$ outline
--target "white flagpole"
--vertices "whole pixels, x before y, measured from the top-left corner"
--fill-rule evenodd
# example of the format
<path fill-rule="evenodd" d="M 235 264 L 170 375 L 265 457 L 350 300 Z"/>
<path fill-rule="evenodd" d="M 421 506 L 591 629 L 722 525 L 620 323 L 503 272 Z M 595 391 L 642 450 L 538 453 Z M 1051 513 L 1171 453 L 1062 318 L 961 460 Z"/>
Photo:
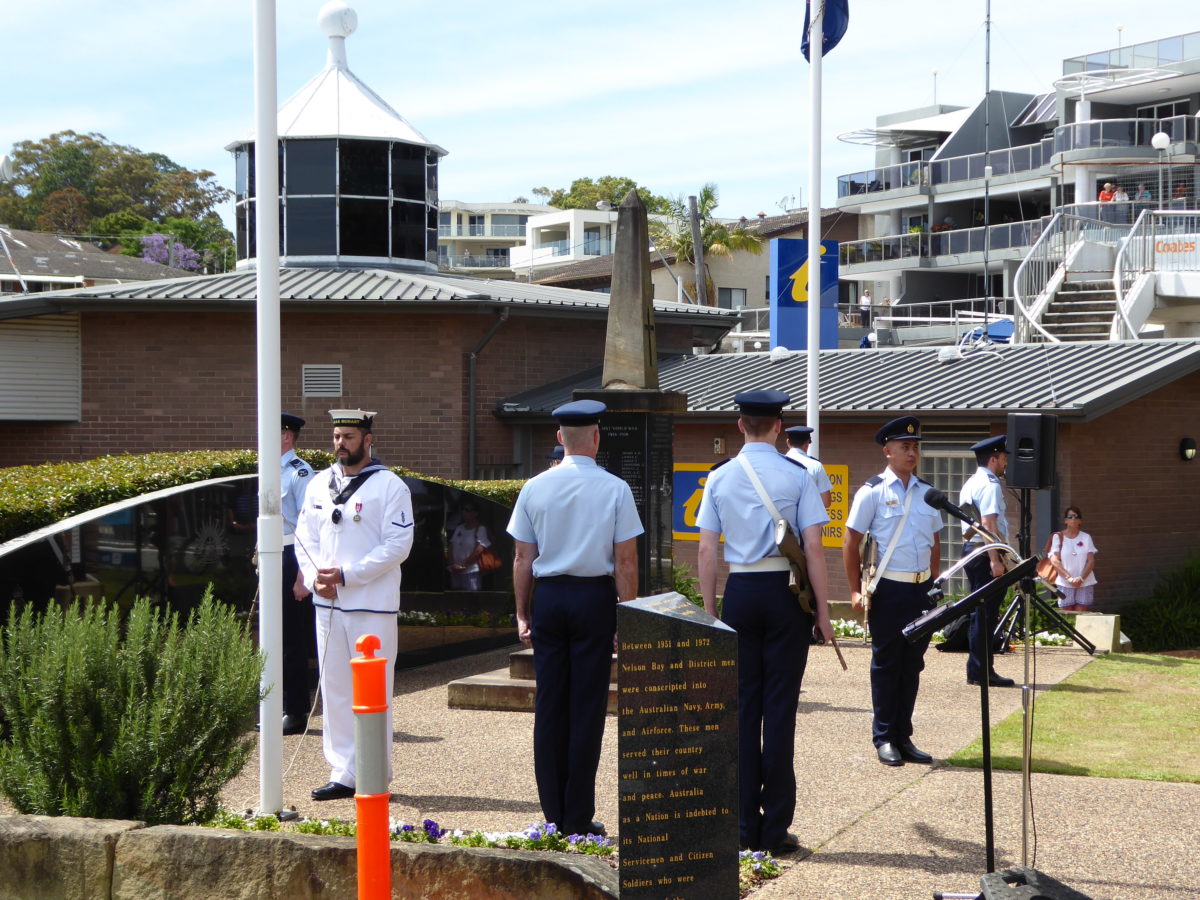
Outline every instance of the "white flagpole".
<path fill-rule="evenodd" d="M 811 7 L 809 41 L 810 71 L 810 97 L 811 115 L 809 169 L 810 174 L 808 228 L 807 391 L 806 402 L 807 426 L 813 429 L 811 453 L 815 457 L 820 455 L 819 404 L 819 358 L 821 315 L 821 204 L 820 184 L 821 176 L 821 69 L 823 46 L 823 20 L 825 0 L 810 0 Z"/>
<path fill-rule="evenodd" d="M 276 0 L 255 0 L 254 15 L 255 179 L 258 395 L 257 399 L 259 484 L 258 546 L 259 575 L 259 642 L 266 659 L 260 687 L 268 692 L 259 709 L 260 791 L 259 813 L 266 814 L 282 812 L 282 605 L 282 520 L 281 516 L 280 417 L 279 233 L 278 218 L 279 205 L 276 64 Z"/>

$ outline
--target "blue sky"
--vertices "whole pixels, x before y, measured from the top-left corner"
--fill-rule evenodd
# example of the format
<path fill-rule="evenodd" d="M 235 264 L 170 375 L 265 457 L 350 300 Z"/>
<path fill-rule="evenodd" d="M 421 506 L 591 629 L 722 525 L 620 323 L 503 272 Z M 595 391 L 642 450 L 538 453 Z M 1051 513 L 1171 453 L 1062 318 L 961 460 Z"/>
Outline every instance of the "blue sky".
<path fill-rule="evenodd" d="M 712 180 L 721 188 L 720 215 L 733 217 L 808 203 L 809 73 L 799 49 L 804 10 L 801 1 L 619 0 L 585 4 L 524 0 L 503 4 L 464 0 L 452 5 L 390 0 L 355 0 L 360 29 L 346 41 L 350 68 L 432 141 L 450 150 L 441 167 L 441 197 L 466 201 L 509 201 L 537 186 L 563 187 L 578 176 L 626 175 L 662 194 L 685 194 Z M 166 154 L 188 168 L 213 170 L 222 184 L 233 187 L 233 166 L 224 145 L 251 132 L 253 118 L 252 1 L 242 0 L 127 0 L 123 4 L 43 0 L 4 5 L 6 89 L 0 119 L 0 152 L 9 152 L 13 143 L 67 129 L 98 132 L 115 142 Z M 984 0 L 850 0 L 850 30 L 824 65 L 823 202 L 832 205 L 837 176 L 872 167 L 872 150 L 836 141 L 836 134 L 873 125 L 876 115 L 932 104 L 936 69 L 938 102 L 971 106 L 983 94 Z M 1049 90 L 1063 58 L 1173 35 L 1200 27 L 1177 2 L 1132 5 L 1114 0 L 994 0 L 992 28 L 992 88 L 1033 93 Z M 287 0 L 278 4 L 279 102 L 297 90 L 324 65 L 326 41 L 316 24 L 319 0 Z"/>

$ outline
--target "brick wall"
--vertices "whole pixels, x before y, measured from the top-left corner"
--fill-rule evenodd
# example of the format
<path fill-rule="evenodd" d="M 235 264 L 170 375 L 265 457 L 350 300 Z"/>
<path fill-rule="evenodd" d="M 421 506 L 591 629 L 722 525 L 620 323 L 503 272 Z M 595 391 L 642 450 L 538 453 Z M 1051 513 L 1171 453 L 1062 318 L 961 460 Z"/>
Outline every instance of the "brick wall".
<path fill-rule="evenodd" d="M 255 319 L 250 312 L 107 312 L 82 316 L 82 423 L 3 423 L 0 466 L 93 458 L 106 454 L 206 448 L 244 448 L 256 445 Z M 354 313 L 341 317 L 325 313 L 286 313 L 281 321 L 281 408 L 307 418 L 310 424 L 301 437 L 300 448 L 328 446 L 326 409 L 345 406 L 379 410 L 375 441 L 382 460 L 436 476 L 466 476 L 468 371 L 467 355 L 495 323 L 495 315 L 427 313 Z M 513 316 L 499 330 L 477 358 L 477 460 L 480 465 L 507 464 L 513 461 L 511 430 L 490 414 L 500 399 L 601 364 L 606 325 L 603 317 L 585 319 L 544 316 Z M 302 364 L 342 364 L 344 395 L 339 398 L 301 398 Z M 690 344 L 690 326 L 661 326 L 660 341 L 671 348 Z"/>

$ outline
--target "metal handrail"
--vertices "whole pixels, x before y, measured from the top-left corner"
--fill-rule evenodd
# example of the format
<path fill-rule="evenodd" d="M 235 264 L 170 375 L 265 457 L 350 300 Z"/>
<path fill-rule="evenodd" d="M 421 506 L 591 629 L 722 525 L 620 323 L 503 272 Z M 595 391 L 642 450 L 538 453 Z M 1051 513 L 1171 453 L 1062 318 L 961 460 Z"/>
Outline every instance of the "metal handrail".
<path fill-rule="evenodd" d="M 1125 330 L 1124 339 L 1139 340 L 1138 330 L 1134 328 L 1128 314 L 1127 296 L 1136 278 L 1146 271 L 1147 250 L 1146 234 L 1142 233 L 1151 230 L 1154 217 L 1151 210 L 1143 210 L 1139 215 L 1132 229 L 1122 242 L 1116 257 L 1113 281 L 1117 313 L 1119 319 Z M 1150 234 L 1149 248 L 1153 248 L 1153 234 Z"/>
<path fill-rule="evenodd" d="M 1034 330 L 1040 332 L 1046 341 L 1053 343 L 1061 341 L 1045 330 L 1039 321 L 1033 317 L 1024 299 L 1035 286 L 1039 296 L 1053 273 L 1065 259 L 1065 249 L 1061 259 L 1055 259 L 1051 249 L 1056 245 L 1063 248 L 1062 242 L 1055 240 L 1063 233 L 1066 216 L 1060 212 L 1055 214 L 1017 269 L 1013 282 L 1013 298 L 1014 310 L 1018 314 L 1015 318 L 1015 336 L 1018 343 L 1031 343 Z"/>

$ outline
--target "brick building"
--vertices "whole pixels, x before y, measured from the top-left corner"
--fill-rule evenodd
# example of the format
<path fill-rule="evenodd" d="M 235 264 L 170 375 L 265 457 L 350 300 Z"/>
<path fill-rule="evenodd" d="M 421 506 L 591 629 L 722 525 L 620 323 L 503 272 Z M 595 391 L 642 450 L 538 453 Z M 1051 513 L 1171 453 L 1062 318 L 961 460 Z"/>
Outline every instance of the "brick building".
<path fill-rule="evenodd" d="M 880 424 L 904 413 L 922 417 L 924 440 L 920 475 L 953 498 L 976 465 L 968 446 L 985 436 L 1006 432 L 1008 413 L 1051 413 L 1058 416 L 1056 487 L 1031 492 L 1031 550 L 1040 553 L 1048 535 L 1062 527 L 1061 512 L 1068 503 L 1084 509 L 1085 527 L 1098 544 L 1096 603 L 1109 610 L 1146 593 L 1160 574 L 1182 564 L 1200 549 L 1192 522 L 1200 480 L 1200 458 L 1185 461 L 1179 449 L 1184 438 L 1196 439 L 1200 414 L 1200 339 L 1005 346 L 948 361 L 944 348 L 821 351 L 820 368 L 820 457 L 827 466 L 847 466 L 844 486 L 834 485 L 833 525 L 843 520 L 855 490 L 885 466 L 873 437 Z M 797 352 L 777 361 L 768 352 L 684 357 L 665 362 L 659 377 L 663 388 L 688 394 L 688 413 L 676 419 L 674 455 L 678 486 L 680 467 L 704 468 L 736 453 L 742 445 L 731 395 L 740 390 L 770 387 L 786 390 L 795 400 L 784 416 L 787 425 L 805 422 L 806 354 Z M 509 398 L 498 414 L 516 429 L 530 431 L 543 443 L 553 431 L 547 412 L 575 389 L 596 389 L 600 372 L 593 369 L 552 387 Z M 837 533 L 826 535 L 826 557 L 835 599 L 848 598 Z M 695 569 L 697 544 L 676 531 L 675 557 Z M 942 531 L 943 568 L 960 553 L 958 527 Z M 1008 505 L 1014 542 L 1020 525 L 1018 499 L 1009 494 Z M 688 498 L 675 496 L 677 510 Z"/>
<path fill-rule="evenodd" d="M 447 477 L 513 477 L 537 471 L 545 448 L 530 446 L 528 433 L 511 429 L 490 415 L 504 397 L 556 381 L 602 360 L 608 301 L 603 294 L 449 276 L 418 276 L 398 271 L 288 268 L 281 270 L 281 407 L 306 417 L 316 427 L 303 435 L 301 446 L 325 446 L 325 432 L 320 430 L 327 408 L 360 406 L 379 411 L 377 442 L 381 458 L 426 474 Z M 28 363 L 12 368 L 0 363 L 0 466 L 91 458 L 110 453 L 254 446 L 256 436 L 255 273 L 239 273 L 46 293 L 0 301 L 0 361 L 23 357 Z M 714 344 L 735 319 L 730 311 L 656 302 L 656 335 L 662 355 L 690 354 L 693 346 Z"/>

